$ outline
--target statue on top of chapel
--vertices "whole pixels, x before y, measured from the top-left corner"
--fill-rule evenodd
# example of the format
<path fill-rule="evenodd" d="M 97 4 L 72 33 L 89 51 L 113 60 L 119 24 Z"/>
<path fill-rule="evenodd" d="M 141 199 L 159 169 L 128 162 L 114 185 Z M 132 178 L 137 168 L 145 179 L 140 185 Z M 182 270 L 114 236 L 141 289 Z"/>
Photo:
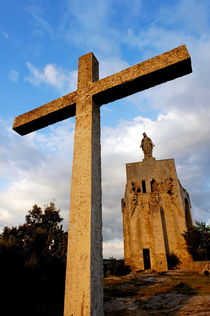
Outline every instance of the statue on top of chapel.
<path fill-rule="evenodd" d="M 140 149 L 141 147 L 144 153 L 144 159 L 147 158 L 153 158 L 152 153 L 153 147 L 155 146 L 152 141 L 146 134 L 145 131 L 143 134 L 143 138 L 141 142 Z"/>

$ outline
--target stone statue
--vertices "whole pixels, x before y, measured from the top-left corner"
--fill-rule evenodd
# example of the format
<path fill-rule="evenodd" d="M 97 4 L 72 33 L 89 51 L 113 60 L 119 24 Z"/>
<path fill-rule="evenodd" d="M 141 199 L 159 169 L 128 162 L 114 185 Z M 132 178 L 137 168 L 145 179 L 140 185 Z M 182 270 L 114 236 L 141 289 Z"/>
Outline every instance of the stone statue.
<path fill-rule="evenodd" d="M 143 138 L 141 142 L 140 149 L 141 147 L 144 153 L 144 158 L 151 158 L 153 157 L 152 154 L 153 147 L 155 146 L 152 141 L 146 134 L 147 133 L 143 133 Z"/>

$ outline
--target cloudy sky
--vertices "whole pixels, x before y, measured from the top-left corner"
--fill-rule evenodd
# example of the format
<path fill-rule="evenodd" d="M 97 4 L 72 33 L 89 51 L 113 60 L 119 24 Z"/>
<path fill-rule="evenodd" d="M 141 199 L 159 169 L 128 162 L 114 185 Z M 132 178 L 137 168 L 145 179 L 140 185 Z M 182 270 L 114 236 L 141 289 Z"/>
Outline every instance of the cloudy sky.
<path fill-rule="evenodd" d="M 210 2 L 206 0 L 132 0 L 59 0 L 1 0 L 0 5 L 0 169 L 0 227 L 16 225 L 23 223 L 27 211 L 36 203 L 43 206 L 52 201 L 62 210 L 61 214 L 64 219 L 64 228 L 68 227 L 69 199 L 74 131 L 74 118 L 69 119 L 23 137 L 12 131 L 13 118 L 76 89 L 78 57 L 92 51 L 100 62 L 100 78 L 104 77 L 181 45 L 186 44 L 192 58 L 193 74 L 183 77 L 115 102 L 103 106 L 101 110 L 102 132 L 103 223 L 104 257 L 123 257 L 122 234 L 122 223 L 120 201 L 124 194 L 125 182 L 125 163 L 140 161 L 144 157 L 138 146 L 145 130 L 155 144 L 154 156 L 158 159 L 174 158 L 181 183 L 190 194 L 194 219 L 210 222 L 210 176 L 210 53 Z"/>

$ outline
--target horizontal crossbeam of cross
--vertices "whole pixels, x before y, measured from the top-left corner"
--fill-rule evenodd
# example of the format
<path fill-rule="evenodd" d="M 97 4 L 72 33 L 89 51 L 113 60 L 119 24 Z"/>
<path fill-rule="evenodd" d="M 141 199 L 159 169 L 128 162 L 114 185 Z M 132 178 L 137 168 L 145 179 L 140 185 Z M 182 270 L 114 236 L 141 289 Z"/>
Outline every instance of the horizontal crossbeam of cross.
<path fill-rule="evenodd" d="M 92 96 L 94 100 L 99 106 L 116 100 L 165 82 L 187 74 L 192 72 L 190 56 L 184 44 L 172 50 L 123 70 L 115 74 L 91 83 L 89 87 L 89 92 Z M 24 135 L 59 121 L 75 116 L 78 90 L 63 96 L 37 108 L 21 115 L 15 118 L 13 129 L 21 135 Z"/>

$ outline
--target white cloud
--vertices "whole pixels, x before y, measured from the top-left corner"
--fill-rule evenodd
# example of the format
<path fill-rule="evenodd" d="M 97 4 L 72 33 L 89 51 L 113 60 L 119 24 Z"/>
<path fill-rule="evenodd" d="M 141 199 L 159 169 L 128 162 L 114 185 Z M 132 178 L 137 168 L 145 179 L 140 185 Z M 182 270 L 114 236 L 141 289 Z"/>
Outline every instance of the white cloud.
<path fill-rule="evenodd" d="M 29 73 L 24 79 L 33 85 L 38 86 L 44 84 L 52 87 L 57 89 L 61 93 L 66 93 L 71 91 L 76 90 L 77 78 L 77 71 L 67 71 L 55 65 L 51 64 L 47 64 L 41 69 L 35 66 L 31 63 L 27 61 L 27 66 Z M 128 63 L 116 57 L 101 59 L 100 61 L 100 65 L 99 69 L 100 73 L 100 78 L 108 76 L 121 70 L 129 67 Z M 10 79 L 15 80 L 15 75 L 18 76 L 15 71 L 11 71 L 10 75 Z"/>
<path fill-rule="evenodd" d="M 45 33 L 53 39 L 55 38 L 55 33 L 54 29 L 51 25 L 47 20 L 47 17 L 45 17 L 46 13 L 41 7 L 36 4 L 30 4 L 25 7 L 26 13 L 27 11 L 31 18 L 30 20 L 31 24 L 33 27 L 34 34 L 39 37 L 44 35 Z"/>
<path fill-rule="evenodd" d="M 27 136 L 22 137 L 7 129 L 1 126 L 1 145 L 3 140 L 7 143 L 4 147 L 4 155 L 1 155 L 0 162 L 0 168 L 5 172 L 1 174 L 0 183 L 1 190 L 0 197 L 0 215 L 1 213 L 0 224 L 1 228 L 6 225 L 17 225 L 24 222 L 24 217 L 33 204 L 37 203 L 42 206 L 55 199 L 56 205 L 62 209 L 62 214 L 65 218 L 65 229 L 67 226 L 67 220 L 69 209 L 69 198 L 71 167 L 71 162 L 73 142 L 73 124 L 69 120 L 50 128 L 47 136 L 40 133 L 33 133 Z M 8 181 L 8 185 L 4 187 L 4 181 Z"/>
<path fill-rule="evenodd" d="M 8 33 L 2 30 L 0 30 L 0 33 L 7 39 L 9 39 L 9 37 Z"/>
<path fill-rule="evenodd" d="M 19 81 L 19 72 L 16 70 L 12 69 L 12 71 L 11 69 L 8 75 L 8 78 L 12 81 L 16 83 L 17 82 Z"/>
<path fill-rule="evenodd" d="M 125 61 L 117 57 L 109 57 L 105 59 L 104 58 L 100 59 L 100 67 L 99 66 L 100 72 L 100 78 L 102 78 L 108 76 L 109 76 L 124 69 L 129 67 L 129 64 Z M 98 57 L 100 58 L 100 56 Z"/>
<path fill-rule="evenodd" d="M 123 258 L 124 256 L 124 252 L 123 243 L 121 239 L 113 239 L 115 240 L 108 241 L 103 243 L 103 257 L 105 258 L 109 258 L 113 256 L 113 254 L 115 258 Z"/>
<path fill-rule="evenodd" d="M 64 38 L 67 43 L 72 43 L 77 47 L 81 48 L 81 47 L 87 51 L 94 51 L 97 55 L 101 54 L 102 56 L 119 55 L 119 45 L 118 40 L 120 36 L 120 32 L 113 26 L 114 14 L 114 4 L 112 0 L 102 1 L 98 0 L 94 1 L 83 0 L 79 1 L 75 0 L 67 0 L 60 29 L 61 31 L 60 35 Z"/>
<path fill-rule="evenodd" d="M 155 10 L 152 11 L 153 18 L 151 23 L 145 24 L 143 28 L 137 28 L 132 25 L 128 27 L 127 32 L 122 38 L 122 42 L 126 43 L 131 49 L 138 49 L 140 56 L 144 59 L 150 58 L 165 51 L 169 50 L 185 43 L 191 49 L 192 45 L 196 50 L 196 45 L 200 43 L 200 45 L 208 41 L 209 35 L 209 10 L 210 8 L 209 1 L 187 0 L 181 0 L 176 2 L 172 5 L 171 3 L 166 3 Z"/>
<path fill-rule="evenodd" d="M 209 19 L 208 11 L 210 7 L 208 0 L 201 1 L 197 0 L 180 0 L 182 1 L 177 1 L 176 5 L 172 9 L 169 3 L 160 10 L 160 16 L 158 17 L 158 21 L 168 26 L 175 25 L 177 26 L 177 29 L 181 29 L 187 32 L 194 32 L 194 34 L 205 33 L 208 27 Z"/>
<path fill-rule="evenodd" d="M 52 64 L 48 64 L 43 67 L 43 69 L 40 69 L 35 66 L 31 63 L 27 61 L 27 67 L 29 71 L 29 75 L 25 77 L 25 80 L 36 86 L 40 85 L 41 84 L 46 84 L 52 87 L 57 89 L 58 91 L 62 93 L 66 93 L 76 89 L 76 81 L 77 71 L 73 71 L 69 72 L 62 69 L 62 68 Z"/>

